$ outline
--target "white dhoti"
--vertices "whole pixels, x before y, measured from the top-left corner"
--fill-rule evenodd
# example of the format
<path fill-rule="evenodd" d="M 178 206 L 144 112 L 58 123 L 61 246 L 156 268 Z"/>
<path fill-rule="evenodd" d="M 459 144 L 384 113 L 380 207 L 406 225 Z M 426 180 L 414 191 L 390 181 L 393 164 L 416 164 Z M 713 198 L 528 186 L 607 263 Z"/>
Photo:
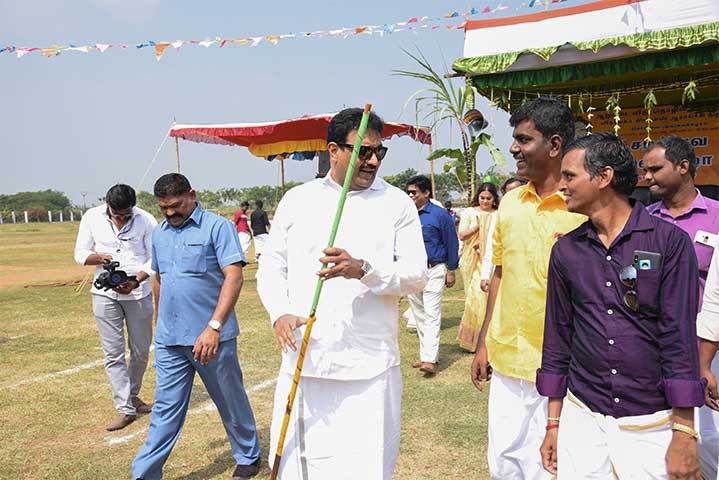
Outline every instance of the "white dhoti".
<path fill-rule="evenodd" d="M 369 480 L 391 480 L 399 451 L 400 433 L 400 410 L 402 390 L 402 381 L 399 367 L 395 366 L 369 380 L 334 380 L 311 377 L 302 377 L 297 393 L 285 441 L 279 473 L 280 480 Z M 269 462 L 271 466 L 275 458 L 276 446 L 284 417 L 288 395 L 292 381 L 292 375 L 280 372 L 276 389 L 271 433 Z"/>
<path fill-rule="evenodd" d="M 438 362 L 442 312 L 442 296 L 445 285 L 445 278 L 447 270 L 446 264 L 441 263 L 430 268 L 428 281 L 423 291 L 408 295 L 408 300 L 415 320 L 420 343 L 420 361 L 434 363 Z"/>
<path fill-rule="evenodd" d="M 410 329 L 416 330 L 417 327 L 416 318 L 415 318 L 411 308 L 407 308 L 403 314 L 403 317 L 406 321 L 406 326 L 409 330 Z"/>
<path fill-rule="evenodd" d="M 493 479 L 510 480 L 543 480 L 553 478 L 543 467 L 539 450 L 545 435 L 547 420 L 547 399 L 538 393 L 534 382 L 505 376 L 495 370 L 492 375 L 488 404 L 488 459 L 490 474 Z"/>
<path fill-rule="evenodd" d="M 704 479 L 719 480 L 719 412 L 713 410 L 705 405 L 698 409 L 695 417 L 696 421 L 696 428 L 699 433 L 700 437 L 698 445 L 698 452 L 700 457 L 702 476 Z M 719 379 L 719 355 L 716 355 L 712 363 L 711 369 L 715 376 Z"/>
<path fill-rule="evenodd" d="M 255 247 L 254 252 L 256 258 L 261 255 L 264 247 L 270 234 L 264 234 L 254 235 L 254 245 Z"/>
<path fill-rule="evenodd" d="M 242 251 L 245 256 L 246 256 L 250 246 L 251 240 L 251 235 L 247 232 L 238 232 L 238 235 Z"/>
<path fill-rule="evenodd" d="M 620 479 L 667 479 L 665 459 L 666 452 L 672 437 L 671 424 L 671 410 L 660 411 L 653 414 L 616 418 L 593 412 L 569 391 L 563 405 L 558 436 L 558 480 L 573 480 L 586 478 L 611 480 Z"/>

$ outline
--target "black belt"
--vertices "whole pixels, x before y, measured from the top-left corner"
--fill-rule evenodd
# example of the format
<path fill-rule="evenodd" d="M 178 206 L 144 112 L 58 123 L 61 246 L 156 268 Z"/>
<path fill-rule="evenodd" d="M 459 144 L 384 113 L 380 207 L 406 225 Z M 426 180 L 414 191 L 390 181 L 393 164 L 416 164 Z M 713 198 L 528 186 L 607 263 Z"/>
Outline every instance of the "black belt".
<path fill-rule="evenodd" d="M 430 269 L 434 267 L 435 266 L 446 263 L 447 262 L 428 262 L 427 265 Z"/>

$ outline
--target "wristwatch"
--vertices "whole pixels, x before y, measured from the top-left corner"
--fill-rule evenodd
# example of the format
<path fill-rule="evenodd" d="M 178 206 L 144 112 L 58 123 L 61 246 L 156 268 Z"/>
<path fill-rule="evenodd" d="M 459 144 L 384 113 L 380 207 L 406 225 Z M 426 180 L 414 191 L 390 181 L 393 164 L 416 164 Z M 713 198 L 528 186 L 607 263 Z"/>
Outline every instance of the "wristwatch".
<path fill-rule="evenodd" d="M 362 273 L 362 277 L 359 278 L 361 278 L 368 274 L 372 271 L 372 267 L 370 263 L 365 260 L 364 259 L 361 267 Z"/>
<path fill-rule="evenodd" d="M 219 333 L 221 331 L 223 324 L 217 320 L 213 320 L 208 321 L 208 326 L 212 329 Z"/>

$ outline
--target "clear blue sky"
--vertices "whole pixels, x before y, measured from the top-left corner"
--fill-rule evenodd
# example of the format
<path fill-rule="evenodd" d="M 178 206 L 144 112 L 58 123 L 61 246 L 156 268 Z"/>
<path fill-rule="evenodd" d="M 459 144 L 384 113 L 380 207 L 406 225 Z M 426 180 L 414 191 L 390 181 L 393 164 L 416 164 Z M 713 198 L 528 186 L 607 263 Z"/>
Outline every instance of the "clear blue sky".
<path fill-rule="evenodd" d="M 137 185 L 174 117 L 180 123 L 260 122 L 333 111 L 370 102 L 385 120 L 413 122 L 413 111 L 402 112 L 402 106 L 410 94 L 425 85 L 421 82 L 391 75 L 391 70 L 416 68 L 400 49 L 419 47 L 441 71 L 462 54 L 463 31 L 442 29 L 417 33 L 402 32 L 383 37 L 362 35 L 348 38 L 288 39 L 275 46 L 265 42 L 254 48 L 233 45 L 207 48 L 186 45 L 179 53 L 170 47 L 161 62 L 155 61 L 153 49 L 111 49 L 103 54 L 68 52 L 48 60 L 36 52 L 19 59 L 7 53 L 0 54 L 0 194 L 51 188 L 65 192 L 74 202 L 81 203 L 80 191 L 89 191 L 88 199 L 98 197 L 114 182 Z M 400 22 L 415 16 L 440 17 L 453 10 L 468 11 L 468 1 L 297 1 L 270 2 L 175 0 L 75 0 L 67 3 L 54 0 L 0 0 L 0 46 L 49 46 L 55 44 L 140 43 L 146 40 L 162 41 L 256 36 Z M 252 156 L 243 148 L 180 142 L 182 170 L 198 190 L 278 183 L 278 165 Z M 411 167 L 428 172 L 427 147 L 420 148 L 408 138 L 389 140 L 390 151 L 380 173 L 387 175 Z M 506 152 L 510 137 L 506 113 L 491 110 L 483 100 L 477 104 L 493 122 L 497 146 Z M 156 177 L 174 169 L 174 142 L 168 141 L 142 187 L 148 191 Z M 314 178 L 315 162 L 287 162 L 287 179 L 301 181 Z M 435 146 L 459 146 L 458 134 L 447 129 L 435 139 Z M 529 13 L 518 0 L 502 2 L 512 7 L 501 15 Z M 474 8 L 495 7 L 499 1 L 471 2 Z M 583 3 L 587 0 L 570 0 L 561 6 Z M 480 162 L 481 169 L 488 167 L 488 154 Z"/>

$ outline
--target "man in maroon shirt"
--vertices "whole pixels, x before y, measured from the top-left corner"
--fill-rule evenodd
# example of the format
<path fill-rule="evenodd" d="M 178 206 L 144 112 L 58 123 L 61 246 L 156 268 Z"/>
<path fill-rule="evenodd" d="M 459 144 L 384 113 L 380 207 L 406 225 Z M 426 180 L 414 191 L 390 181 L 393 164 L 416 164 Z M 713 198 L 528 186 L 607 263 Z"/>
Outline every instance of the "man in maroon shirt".
<path fill-rule="evenodd" d="M 249 203 L 247 201 L 243 201 L 240 205 L 240 209 L 235 212 L 234 217 L 234 221 L 244 256 L 247 258 L 247 254 L 251 241 L 251 235 L 248 220 L 247 211 L 249 207 Z"/>
<path fill-rule="evenodd" d="M 558 240 L 550 256 L 542 364 L 536 375 L 538 393 L 549 398 L 547 434 L 540 450 L 544 467 L 562 479 L 597 478 L 649 478 L 700 479 L 694 423 L 694 408 L 703 405 L 704 388 L 699 376 L 696 337 L 696 320 L 699 286 L 697 264 L 690 239 L 684 231 L 649 214 L 640 204 L 628 199 L 637 181 L 636 164 L 629 149 L 620 138 L 611 133 L 598 133 L 577 139 L 567 147 L 563 158 L 561 186 L 569 211 L 585 214 L 590 220 Z"/>

